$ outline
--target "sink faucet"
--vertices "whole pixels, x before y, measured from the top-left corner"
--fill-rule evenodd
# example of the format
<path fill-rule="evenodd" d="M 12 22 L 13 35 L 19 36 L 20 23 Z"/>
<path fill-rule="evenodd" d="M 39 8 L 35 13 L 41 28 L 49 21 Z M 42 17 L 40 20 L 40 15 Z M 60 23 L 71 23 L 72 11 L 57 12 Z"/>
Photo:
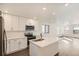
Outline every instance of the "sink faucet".
<path fill-rule="evenodd" d="M 40 38 L 42 41 L 42 33 L 40 33 Z"/>

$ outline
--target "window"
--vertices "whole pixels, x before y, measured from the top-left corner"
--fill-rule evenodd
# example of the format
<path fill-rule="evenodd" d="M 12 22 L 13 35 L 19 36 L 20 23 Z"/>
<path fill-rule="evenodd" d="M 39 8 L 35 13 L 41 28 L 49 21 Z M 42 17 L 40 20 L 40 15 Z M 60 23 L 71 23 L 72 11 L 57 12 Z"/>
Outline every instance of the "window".
<path fill-rule="evenodd" d="M 42 33 L 46 33 L 45 34 L 49 33 L 49 25 L 42 25 Z"/>

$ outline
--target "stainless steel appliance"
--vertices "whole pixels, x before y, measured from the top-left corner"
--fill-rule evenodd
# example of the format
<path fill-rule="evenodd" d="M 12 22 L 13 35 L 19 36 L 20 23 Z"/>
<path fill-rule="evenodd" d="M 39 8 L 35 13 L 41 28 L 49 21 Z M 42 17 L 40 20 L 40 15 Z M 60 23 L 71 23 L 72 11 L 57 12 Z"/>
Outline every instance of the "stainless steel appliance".
<path fill-rule="evenodd" d="M 5 54 L 5 48 L 4 35 L 4 21 L 2 16 L 2 12 L 0 10 L 0 56 L 6 55 Z"/>
<path fill-rule="evenodd" d="M 27 45 L 29 48 L 29 40 L 37 38 L 36 37 L 34 34 L 34 29 L 35 29 L 33 25 L 26 25 L 25 28 L 25 35 L 27 38 Z"/>

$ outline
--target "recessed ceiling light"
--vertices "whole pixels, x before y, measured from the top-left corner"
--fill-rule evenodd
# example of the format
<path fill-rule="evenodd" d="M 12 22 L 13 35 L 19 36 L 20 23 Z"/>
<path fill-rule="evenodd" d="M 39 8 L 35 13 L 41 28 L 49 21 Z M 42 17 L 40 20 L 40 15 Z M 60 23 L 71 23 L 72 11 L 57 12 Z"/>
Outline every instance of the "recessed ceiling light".
<path fill-rule="evenodd" d="M 8 11 L 5 11 L 5 13 L 8 13 Z"/>
<path fill-rule="evenodd" d="M 52 12 L 52 15 L 56 15 L 56 13 L 54 12 Z"/>
<path fill-rule="evenodd" d="M 66 3 L 65 6 L 66 7 L 70 4 L 68 3 Z"/>
<path fill-rule="evenodd" d="M 45 6 L 44 8 L 41 9 L 46 10 Z"/>

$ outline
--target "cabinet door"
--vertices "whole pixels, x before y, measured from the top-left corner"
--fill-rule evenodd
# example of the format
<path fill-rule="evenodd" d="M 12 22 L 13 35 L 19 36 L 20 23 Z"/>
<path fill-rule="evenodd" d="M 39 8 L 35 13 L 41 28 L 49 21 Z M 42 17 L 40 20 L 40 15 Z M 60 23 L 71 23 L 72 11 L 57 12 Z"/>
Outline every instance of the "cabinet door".
<path fill-rule="evenodd" d="M 12 40 L 7 40 L 7 52 L 6 53 L 8 54 L 13 53 L 19 50 L 21 50 L 20 45 L 20 40 L 16 39 L 10 39 Z"/>
<path fill-rule="evenodd" d="M 7 41 L 7 54 L 13 53 L 15 50 L 15 46 L 16 46 L 14 42 L 16 42 L 14 40 L 10 39 L 8 40 Z"/>
<path fill-rule="evenodd" d="M 6 54 L 9 54 L 10 52 L 10 40 L 7 40 L 7 49 Z"/>
<path fill-rule="evenodd" d="M 20 48 L 23 49 L 27 47 L 27 40 L 23 39 L 19 40 L 21 41 Z"/>
<path fill-rule="evenodd" d="M 11 31 L 12 27 L 12 19 L 11 15 L 5 14 L 3 15 L 4 19 L 4 26 L 6 30 L 7 31 Z"/>
<path fill-rule="evenodd" d="M 10 51 L 12 54 L 15 50 L 15 45 L 16 47 L 15 42 L 15 40 L 13 39 L 11 40 L 10 41 Z"/>
<path fill-rule="evenodd" d="M 16 46 L 18 52 L 19 49 L 20 50 L 21 50 L 27 47 L 27 40 L 25 39 L 18 39 L 16 42 L 17 48 Z"/>
<path fill-rule="evenodd" d="M 27 46 L 27 39 L 21 39 L 23 40 L 22 45 L 23 43 L 23 47 L 21 48 L 26 48 Z"/>
<path fill-rule="evenodd" d="M 17 51 L 20 50 L 21 50 L 21 40 L 19 39 L 17 39 Z"/>
<path fill-rule="evenodd" d="M 27 39 L 9 39 L 11 40 L 7 40 L 7 52 L 6 53 L 8 54 L 13 53 L 17 51 L 21 50 L 25 48 L 27 48 Z"/>
<path fill-rule="evenodd" d="M 14 31 L 18 31 L 18 17 L 16 16 L 12 16 L 12 30 Z"/>
<path fill-rule="evenodd" d="M 18 41 L 18 39 L 15 39 L 14 42 L 14 50 L 15 52 L 19 50 Z"/>
<path fill-rule="evenodd" d="M 21 17 L 20 16 L 18 21 L 19 23 L 19 30 L 21 31 L 25 31 L 25 18 Z"/>

